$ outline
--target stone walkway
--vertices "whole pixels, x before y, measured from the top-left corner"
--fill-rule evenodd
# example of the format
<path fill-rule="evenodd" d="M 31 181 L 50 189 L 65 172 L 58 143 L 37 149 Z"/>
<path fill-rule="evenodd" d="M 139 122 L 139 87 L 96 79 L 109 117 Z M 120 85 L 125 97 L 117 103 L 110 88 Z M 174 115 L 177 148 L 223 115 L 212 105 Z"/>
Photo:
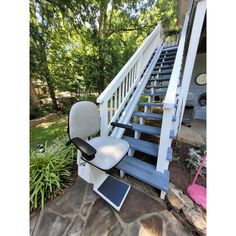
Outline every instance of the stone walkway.
<path fill-rule="evenodd" d="M 30 217 L 30 234 L 34 236 L 101 236 L 105 235 L 114 236 L 173 236 L 197 235 L 191 225 L 181 215 L 179 206 L 169 207 L 169 204 L 159 198 L 156 190 L 150 186 L 146 185 L 132 177 L 128 176 L 124 180 L 132 184 L 131 189 L 119 213 L 115 210 L 96 194 L 92 189 L 92 185 L 87 183 L 82 179 L 78 177 L 69 188 L 67 188 L 63 194 L 52 200 L 47 203 L 43 210 L 32 213 Z M 174 198 L 174 204 L 176 204 L 175 200 Z M 171 201 L 173 200 L 173 195 Z"/>

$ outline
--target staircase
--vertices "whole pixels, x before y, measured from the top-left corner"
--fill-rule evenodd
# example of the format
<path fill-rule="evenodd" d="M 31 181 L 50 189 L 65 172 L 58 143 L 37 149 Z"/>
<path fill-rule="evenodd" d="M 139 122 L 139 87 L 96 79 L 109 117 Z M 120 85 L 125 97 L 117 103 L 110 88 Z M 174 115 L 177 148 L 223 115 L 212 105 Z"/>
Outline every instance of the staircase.
<path fill-rule="evenodd" d="M 141 94 L 140 99 L 136 107 L 136 111 L 134 111 L 129 124 L 134 132 L 134 137 L 123 135 L 122 139 L 126 140 L 130 144 L 131 148 L 129 155 L 126 155 L 122 161 L 117 166 L 117 168 L 132 176 L 133 176 L 165 192 L 168 190 L 169 176 L 169 171 L 164 169 L 164 172 L 156 171 L 156 166 L 158 154 L 159 144 L 154 141 L 156 137 L 160 137 L 163 114 L 163 101 L 165 98 L 172 71 L 177 51 L 177 47 L 170 47 L 163 49 L 158 60 L 157 60 L 154 68 L 145 87 L 144 92 Z M 152 156 L 156 161 L 155 165 L 146 162 L 135 157 L 135 151 L 142 152 L 144 157 L 148 155 Z M 172 161 L 172 148 L 169 148 L 166 159 Z M 153 141 L 145 141 L 140 134 L 147 134 L 151 137 L 148 139 Z M 152 121 L 150 125 L 146 125 L 147 121 Z M 175 136 L 170 134 L 172 140 Z M 134 123 L 132 122 L 138 119 L 138 122 Z M 173 122 L 175 119 L 173 116 Z"/>
<path fill-rule="evenodd" d="M 178 101 L 178 97 L 181 87 L 180 74 L 182 66 L 184 48 L 188 19 L 187 18 L 181 34 L 180 41 L 164 42 L 162 27 L 160 22 L 150 35 L 145 39 L 143 43 L 122 69 L 98 98 L 97 102 L 100 106 L 101 128 L 101 135 L 105 136 L 109 135 L 124 139 L 129 143 L 131 148 L 129 152 L 116 167 L 121 171 L 121 176 L 124 172 L 134 177 L 161 190 L 161 197 L 163 200 L 168 189 L 169 177 L 168 165 L 172 158 L 172 150 L 171 143 L 176 134 L 176 127 L 178 124 L 178 117 L 176 117 L 176 111 L 179 105 Z M 138 158 L 137 152 L 141 153 L 142 159 Z M 144 139 L 145 134 L 149 136 L 148 140 Z"/>

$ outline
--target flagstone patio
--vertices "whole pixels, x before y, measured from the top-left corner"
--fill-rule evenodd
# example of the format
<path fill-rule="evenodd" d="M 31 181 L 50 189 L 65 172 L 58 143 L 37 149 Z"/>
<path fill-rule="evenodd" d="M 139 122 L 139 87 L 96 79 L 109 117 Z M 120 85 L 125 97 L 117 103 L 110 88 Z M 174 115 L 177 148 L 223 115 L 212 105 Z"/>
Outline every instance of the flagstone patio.
<path fill-rule="evenodd" d="M 92 185 L 87 183 L 79 177 L 76 178 L 71 186 L 67 188 L 63 194 L 52 200 L 47 203 L 43 210 L 32 213 L 30 217 L 30 234 L 34 236 L 91 236 L 116 235 L 120 236 L 124 235 L 134 236 L 138 235 L 143 236 L 156 235 L 175 236 L 195 235 L 189 224 L 181 219 L 176 219 L 176 213 L 167 206 L 166 202 L 160 199 L 156 189 L 139 181 L 129 176 L 124 179 L 132 185 L 131 189 L 119 213 L 109 205 L 92 190 Z"/>

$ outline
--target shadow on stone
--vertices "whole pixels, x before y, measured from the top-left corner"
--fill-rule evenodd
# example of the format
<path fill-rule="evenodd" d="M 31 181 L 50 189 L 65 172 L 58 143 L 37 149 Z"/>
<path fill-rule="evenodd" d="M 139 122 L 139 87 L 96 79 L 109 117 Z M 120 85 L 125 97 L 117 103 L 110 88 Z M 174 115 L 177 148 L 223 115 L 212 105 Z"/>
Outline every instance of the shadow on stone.
<path fill-rule="evenodd" d="M 128 194 L 123 206 L 122 207 L 119 213 L 119 215 L 122 219 L 124 222 L 129 223 L 135 220 L 141 216 L 142 215 L 154 212 L 157 212 L 162 211 L 166 209 L 166 207 L 164 203 L 162 204 L 158 201 L 157 201 L 146 194 L 131 187 L 130 191 Z"/>
<path fill-rule="evenodd" d="M 84 227 L 82 235 L 86 236 L 89 235 L 97 236 L 106 235 L 122 235 L 123 231 L 123 230 L 120 224 L 112 210 L 110 206 L 109 206 L 100 198 L 98 198 L 94 203 L 91 210 Z"/>
<path fill-rule="evenodd" d="M 50 208 L 61 215 L 79 213 L 82 203 L 83 205 L 83 200 L 86 192 L 86 188 L 88 184 L 82 179 L 78 177 L 70 187 L 66 189 L 66 191 L 60 196 L 49 202 L 45 207 Z"/>

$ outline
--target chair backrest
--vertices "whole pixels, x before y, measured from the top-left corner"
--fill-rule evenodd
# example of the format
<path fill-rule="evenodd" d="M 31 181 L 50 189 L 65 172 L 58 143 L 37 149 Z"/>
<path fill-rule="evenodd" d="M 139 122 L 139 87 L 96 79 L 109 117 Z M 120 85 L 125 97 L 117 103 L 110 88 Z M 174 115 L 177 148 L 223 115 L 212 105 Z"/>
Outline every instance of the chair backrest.
<path fill-rule="evenodd" d="M 77 137 L 82 138 L 80 139 L 85 139 L 92 135 L 94 135 L 98 133 L 100 129 L 100 119 L 99 112 L 97 107 L 94 103 L 86 101 L 82 101 L 74 104 L 73 105 L 70 110 L 69 115 L 68 127 L 68 131 L 70 139 Z"/>

